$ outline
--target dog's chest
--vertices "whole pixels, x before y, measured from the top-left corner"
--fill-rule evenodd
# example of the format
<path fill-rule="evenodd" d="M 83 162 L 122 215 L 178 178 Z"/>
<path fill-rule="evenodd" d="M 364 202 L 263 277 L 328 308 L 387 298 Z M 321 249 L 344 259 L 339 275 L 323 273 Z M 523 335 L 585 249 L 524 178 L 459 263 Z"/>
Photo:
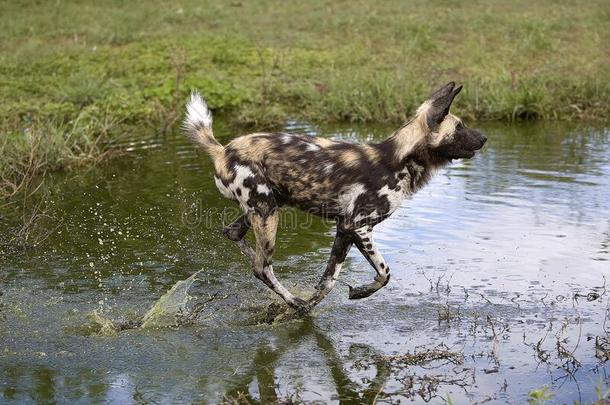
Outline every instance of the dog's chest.
<path fill-rule="evenodd" d="M 362 184 L 355 183 L 344 189 L 345 191 L 340 197 L 339 202 L 345 212 L 357 222 L 370 220 L 377 221 L 385 219 L 400 207 L 404 200 L 408 198 L 414 193 L 418 183 L 423 176 L 423 168 L 418 166 L 409 166 L 400 171 L 395 173 L 389 178 L 373 186 L 366 187 Z"/>
<path fill-rule="evenodd" d="M 404 180 L 403 180 L 398 183 L 396 187 L 392 188 L 387 185 L 380 189 L 377 193 L 380 199 L 386 199 L 388 206 L 388 214 L 392 213 L 401 205 L 404 200 L 410 196 L 409 187 L 409 182 Z"/>
<path fill-rule="evenodd" d="M 406 199 L 410 197 L 412 193 L 411 186 L 411 178 L 408 172 L 401 172 L 396 174 L 395 182 L 392 182 L 384 185 L 376 191 L 376 195 L 379 200 L 378 207 L 382 210 L 381 214 L 388 215 L 392 214 L 402 203 Z"/>

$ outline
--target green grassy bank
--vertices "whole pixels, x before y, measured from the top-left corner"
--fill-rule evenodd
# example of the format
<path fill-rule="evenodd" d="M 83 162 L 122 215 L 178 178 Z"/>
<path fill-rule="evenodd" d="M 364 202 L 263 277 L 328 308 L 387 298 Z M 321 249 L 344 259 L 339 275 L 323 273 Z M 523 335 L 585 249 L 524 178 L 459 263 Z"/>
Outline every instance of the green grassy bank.
<path fill-rule="evenodd" d="M 181 117 L 183 101 L 191 88 L 200 88 L 214 109 L 222 111 L 235 122 L 265 128 L 291 117 L 314 121 L 403 121 L 432 88 L 453 79 L 465 85 L 455 111 L 472 119 L 607 119 L 610 108 L 610 2 L 604 0 L 580 1 L 492 1 L 470 2 L 434 1 L 313 1 L 307 2 L 253 1 L 95 1 L 42 1 L 0 1 L 0 195 L 12 195 L 34 173 L 98 159 L 113 139 L 127 133 L 152 133 L 167 130 Z"/>

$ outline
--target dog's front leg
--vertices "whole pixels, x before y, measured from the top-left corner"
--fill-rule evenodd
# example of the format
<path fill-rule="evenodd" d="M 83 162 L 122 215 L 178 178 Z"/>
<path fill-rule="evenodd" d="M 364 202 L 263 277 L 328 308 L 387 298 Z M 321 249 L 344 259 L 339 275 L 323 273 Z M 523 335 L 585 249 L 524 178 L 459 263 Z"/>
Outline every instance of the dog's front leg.
<path fill-rule="evenodd" d="M 336 283 L 340 271 L 347 254 L 351 247 L 353 242 L 353 236 L 346 232 L 338 229 L 337 232 L 324 274 L 316 287 L 316 292 L 312 298 L 308 301 L 308 309 L 312 308 L 320 302 L 332 289 Z"/>
<path fill-rule="evenodd" d="M 375 270 L 377 274 L 373 282 L 357 287 L 349 287 L 349 299 L 358 299 L 365 298 L 371 295 L 387 284 L 389 280 L 389 268 L 374 244 L 372 237 L 372 227 L 365 227 L 355 230 L 355 243 L 359 250 Z"/>

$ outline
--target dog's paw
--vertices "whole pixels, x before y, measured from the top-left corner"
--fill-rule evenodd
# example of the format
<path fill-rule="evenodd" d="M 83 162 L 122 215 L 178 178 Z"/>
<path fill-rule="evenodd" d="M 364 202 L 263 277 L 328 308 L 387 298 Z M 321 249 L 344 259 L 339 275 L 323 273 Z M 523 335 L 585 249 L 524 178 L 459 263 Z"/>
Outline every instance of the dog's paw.
<path fill-rule="evenodd" d="M 348 285 L 349 289 L 348 297 L 350 300 L 361 299 L 368 297 L 373 294 L 376 290 L 371 289 L 366 287 L 355 287 L 349 286 Z"/>
<path fill-rule="evenodd" d="M 310 311 L 312 307 L 310 303 L 309 302 L 297 297 L 295 297 L 292 302 L 288 303 L 288 305 L 292 308 L 298 313 L 302 315 L 306 314 Z"/>
<path fill-rule="evenodd" d="M 232 241 L 237 242 L 241 239 L 240 238 L 237 231 L 229 226 L 223 228 L 222 232 L 223 236 Z"/>

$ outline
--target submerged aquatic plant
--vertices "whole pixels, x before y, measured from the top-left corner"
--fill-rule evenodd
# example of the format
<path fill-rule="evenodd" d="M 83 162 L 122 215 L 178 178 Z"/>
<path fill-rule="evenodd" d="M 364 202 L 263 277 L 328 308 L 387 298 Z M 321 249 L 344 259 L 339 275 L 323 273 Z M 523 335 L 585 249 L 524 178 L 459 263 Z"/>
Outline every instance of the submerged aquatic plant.
<path fill-rule="evenodd" d="M 528 404 L 533 405 L 542 405 L 546 403 L 552 399 L 554 395 L 550 390 L 548 386 L 543 387 L 538 389 L 531 390 L 528 394 Z"/>

